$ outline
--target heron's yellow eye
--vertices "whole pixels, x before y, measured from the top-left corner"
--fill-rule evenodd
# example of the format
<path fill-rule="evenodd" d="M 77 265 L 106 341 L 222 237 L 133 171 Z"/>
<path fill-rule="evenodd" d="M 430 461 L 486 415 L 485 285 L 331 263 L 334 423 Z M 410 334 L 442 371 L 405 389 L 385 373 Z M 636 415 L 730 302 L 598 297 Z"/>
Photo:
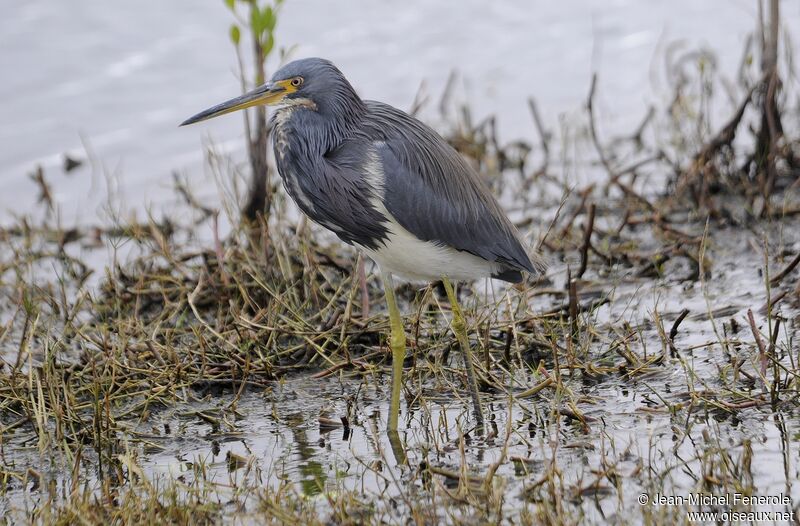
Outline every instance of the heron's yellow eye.
<path fill-rule="evenodd" d="M 301 77 L 294 77 L 290 82 L 292 86 L 296 88 L 302 85 L 303 81 L 303 78 Z"/>

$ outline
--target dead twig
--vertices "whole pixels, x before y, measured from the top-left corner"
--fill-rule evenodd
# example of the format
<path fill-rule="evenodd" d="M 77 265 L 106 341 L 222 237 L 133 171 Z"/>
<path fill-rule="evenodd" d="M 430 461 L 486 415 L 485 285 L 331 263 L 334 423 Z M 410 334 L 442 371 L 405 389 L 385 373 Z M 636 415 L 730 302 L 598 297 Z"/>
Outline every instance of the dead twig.
<path fill-rule="evenodd" d="M 683 309 L 673 324 L 670 330 L 669 335 L 669 345 L 672 355 L 676 356 L 678 351 L 674 343 L 675 338 L 677 335 L 679 327 L 689 313 L 689 309 Z"/>
<path fill-rule="evenodd" d="M 776 286 L 790 273 L 800 264 L 800 253 L 798 253 L 792 261 L 782 270 L 776 275 L 770 279 L 770 286 Z"/>
<path fill-rule="evenodd" d="M 756 325 L 753 314 L 751 309 L 748 309 L 747 314 L 749 323 L 755 340 L 759 350 L 760 374 L 766 388 L 766 386 L 767 353 L 759 331 Z"/>
<path fill-rule="evenodd" d="M 596 208 L 595 204 L 591 203 L 589 207 L 589 213 L 585 230 L 584 231 L 584 236 L 581 251 L 581 262 L 577 277 L 581 278 L 587 269 L 588 263 L 588 251 L 591 244 L 591 237 L 594 227 Z"/>

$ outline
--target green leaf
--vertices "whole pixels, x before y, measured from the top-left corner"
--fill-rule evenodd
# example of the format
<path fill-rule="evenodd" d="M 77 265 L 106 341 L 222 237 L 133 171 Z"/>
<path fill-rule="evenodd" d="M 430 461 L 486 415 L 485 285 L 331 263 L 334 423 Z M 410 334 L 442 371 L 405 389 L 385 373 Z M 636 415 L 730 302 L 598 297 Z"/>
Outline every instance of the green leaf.
<path fill-rule="evenodd" d="M 262 49 L 264 57 L 265 58 L 269 55 L 272 50 L 274 46 L 274 37 L 272 33 L 270 33 L 267 39 L 267 41 L 262 44 Z"/>
<path fill-rule="evenodd" d="M 250 14 L 250 27 L 253 32 L 257 35 L 261 34 L 264 30 L 263 27 L 260 12 L 256 4 L 252 4 Z"/>
<path fill-rule="evenodd" d="M 276 18 L 274 12 L 272 8 L 267 5 L 261 13 L 263 27 L 270 31 L 270 32 L 274 30 L 276 23 Z"/>
<path fill-rule="evenodd" d="M 235 7 L 235 0 L 224 0 L 227 7 L 232 11 L 234 11 Z"/>
<path fill-rule="evenodd" d="M 229 32 L 230 38 L 234 45 L 238 46 L 240 41 L 241 35 L 240 29 L 238 25 L 232 24 Z"/>

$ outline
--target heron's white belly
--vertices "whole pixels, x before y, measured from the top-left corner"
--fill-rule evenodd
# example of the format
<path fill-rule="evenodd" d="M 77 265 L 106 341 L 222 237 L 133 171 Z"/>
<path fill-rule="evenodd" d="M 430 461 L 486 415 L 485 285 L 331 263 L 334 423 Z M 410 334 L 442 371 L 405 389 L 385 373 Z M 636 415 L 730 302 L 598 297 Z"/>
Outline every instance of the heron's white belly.
<path fill-rule="evenodd" d="M 453 280 L 471 280 L 488 277 L 496 272 L 496 265 L 472 254 L 418 239 L 395 221 L 391 221 L 388 238 L 384 244 L 376 249 L 360 248 L 381 267 L 382 271 L 389 272 L 398 277 L 413 281 L 432 281 L 447 277 Z"/>

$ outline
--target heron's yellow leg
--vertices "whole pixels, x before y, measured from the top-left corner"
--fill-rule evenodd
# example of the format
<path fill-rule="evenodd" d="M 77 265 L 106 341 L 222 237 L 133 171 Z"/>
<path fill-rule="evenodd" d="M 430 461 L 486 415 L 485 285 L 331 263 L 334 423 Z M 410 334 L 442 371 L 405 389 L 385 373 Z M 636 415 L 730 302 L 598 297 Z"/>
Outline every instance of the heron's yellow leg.
<path fill-rule="evenodd" d="M 453 317 L 451 325 L 462 350 L 467 376 L 468 386 L 474 407 L 475 416 L 479 426 L 483 424 L 483 417 L 477 381 L 473 363 L 472 355 L 467 333 L 466 323 L 459 305 L 455 291 L 448 278 L 444 277 L 442 281 L 450 303 Z"/>
<path fill-rule="evenodd" d="M 386 301 L 388 306 L 391 329 L 390 340 L 390 345 L 392 352 L 392 380 L 388 427 L 389 431 L 397 431 L 399 413 L 403 366 L 406 349 L 406 340 L 401 316 L 396 302 L 392 277 L 390 273 L 383 273 L 383 278 Z"/>

